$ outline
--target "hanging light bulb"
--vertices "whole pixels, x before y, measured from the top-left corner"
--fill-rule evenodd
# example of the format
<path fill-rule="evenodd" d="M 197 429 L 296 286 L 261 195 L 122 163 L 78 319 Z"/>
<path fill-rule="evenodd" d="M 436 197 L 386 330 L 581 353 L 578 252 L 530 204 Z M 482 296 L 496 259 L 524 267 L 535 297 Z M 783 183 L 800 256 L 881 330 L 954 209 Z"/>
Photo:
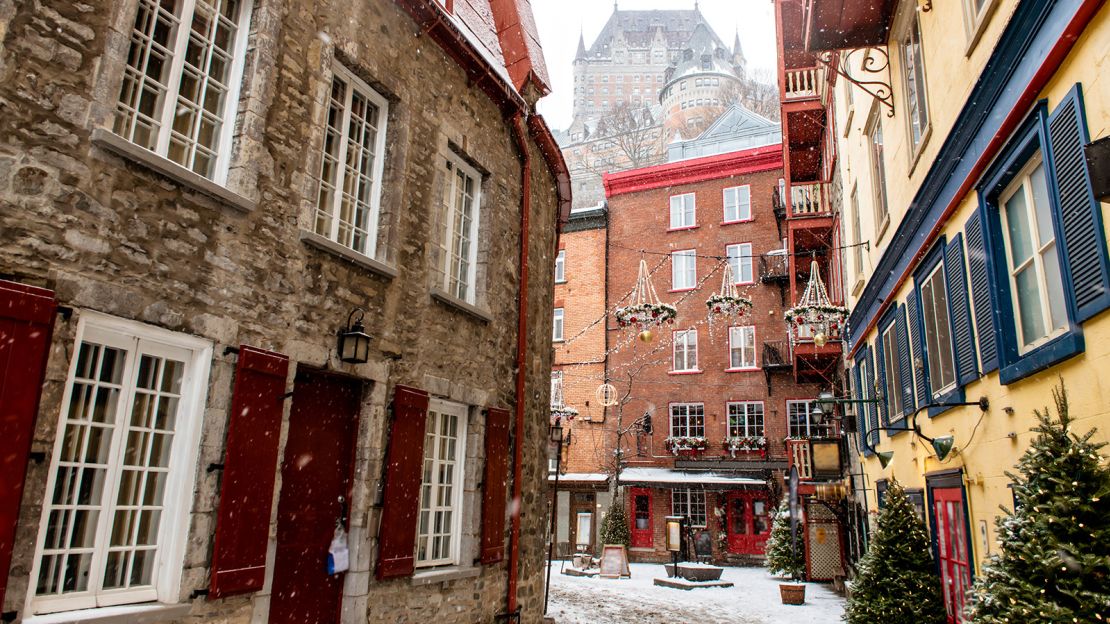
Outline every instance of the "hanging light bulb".
<path fill-rule="evenodd" d="M 651 329 L 646 329 L 641 331 L 638 337 L 642 342 L 650 342 L 654 339 L 654 334 Z"/>
<path fill-rule="evenodd" d="M 813 340 L 814 344 L 819 348 L 824 347 L 827 343 L 828 339 L 826 333 L 822 332 L 819 332 L 814 335 Z"/>

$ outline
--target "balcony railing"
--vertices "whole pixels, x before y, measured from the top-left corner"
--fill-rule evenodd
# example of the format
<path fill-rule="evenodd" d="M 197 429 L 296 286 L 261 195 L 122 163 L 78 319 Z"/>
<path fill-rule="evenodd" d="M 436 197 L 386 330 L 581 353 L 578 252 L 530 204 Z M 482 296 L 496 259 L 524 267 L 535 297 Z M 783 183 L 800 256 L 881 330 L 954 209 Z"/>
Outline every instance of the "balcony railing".
<path fill-rule="evenodd" d="M 825 69 L 821 67 L 804 67 L 784 70 L 783 101 L 785 102 L 815 99 L 819 98 L 825 105 L 826 89 Z"/>
<path fill-rule="evenodd" d="M 806 480 L 812 480 L 813 474 L 812 468 L 813 464 L 811 441 L 807 439 L 786 439 L 788 461 L 790 466 L 797 468 L 799 479 Z"/>
<path fill-rule="evenodd" d="M 760 281 L 764 283 L 775 283 L 789 281 L 789 256 L 785 254 L 778 254 L 776 255 L 764 255 L 760 257 Z"/>
<path fill-rule="evenodd" d="M 770 369 L 792 367 L 791 350 L 788 342 L 784 340 L 779 341 L 766 341 L 763 343 L 762 358 L 762 369 Z"/>
<path fill-rule="evenodd" d="M 790 213 L 792 217 L 805 217 L 824 216 L 831 213 L 831 206 L 826 191 L 826 184 L 818 182 L 799 183 L 790 185 Z"/>

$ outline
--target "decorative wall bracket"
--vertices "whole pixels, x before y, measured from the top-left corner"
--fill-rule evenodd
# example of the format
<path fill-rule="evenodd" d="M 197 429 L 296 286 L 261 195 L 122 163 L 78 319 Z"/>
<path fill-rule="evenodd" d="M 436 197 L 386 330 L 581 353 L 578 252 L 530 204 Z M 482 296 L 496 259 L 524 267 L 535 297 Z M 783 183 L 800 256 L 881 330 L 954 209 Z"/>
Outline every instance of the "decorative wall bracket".
<path fill-rule="evenodd" d="M 868 47 L 848 50 L 843 52 L 842 62 L 833 62 L 829 53 L 816 57 L 819 63 L 861 89 L 874 98 L 888 109 L 887 116 L 892 118 L 895 113 L 893 94 L 891 86 L 889 54 L 883 47 Z M 840 67 L 849 66 L 852 56 L 860 52 L 864 52 L 859 69 L 866 74 L 879 74 L 886 73 L 886 80 L 880 80 L 856 78 Z"/>

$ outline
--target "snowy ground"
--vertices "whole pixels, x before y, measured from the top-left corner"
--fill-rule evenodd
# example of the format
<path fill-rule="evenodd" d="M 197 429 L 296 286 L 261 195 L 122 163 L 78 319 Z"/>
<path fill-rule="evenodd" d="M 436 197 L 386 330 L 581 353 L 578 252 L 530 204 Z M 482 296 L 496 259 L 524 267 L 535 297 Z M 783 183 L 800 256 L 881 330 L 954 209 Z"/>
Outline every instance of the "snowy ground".
<path fill-rule="evenodd" d="M 570 564 L 556 561 L 552 565 L 550 604 L 547 615 L 554 618 L 557 624 L 798 624 L 832 624 L 840 622 L 845 601 L 824 585 L 807 583 L 806 605 L 786 606 L 781 603 L 777 580 L 760 567 L 726 567 L 721 579 L 735 583 L 732 588 L 701 588 L 688 591 L 654 586 L 653 579 L 666 574 L 661 564 L 630 564 L 632 578 L 621 580 L 566 576 L 560 573 L 561 566 Z"/>

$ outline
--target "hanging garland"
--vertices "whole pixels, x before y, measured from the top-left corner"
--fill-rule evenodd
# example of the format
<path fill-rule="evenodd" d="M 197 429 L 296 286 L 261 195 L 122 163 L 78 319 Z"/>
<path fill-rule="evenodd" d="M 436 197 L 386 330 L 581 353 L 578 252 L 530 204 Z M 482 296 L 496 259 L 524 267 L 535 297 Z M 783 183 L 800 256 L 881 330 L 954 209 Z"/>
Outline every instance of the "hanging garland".
<path fill-rule="evenodd" d="M 734 282 L 731 263 L 725 262 L 723 266 L 721 287 L 719 292 L 710 296 L 706 301 L 708 312 L 711 334 L 716 320 L 722 320 L 729 324 L 738 320 L 749 313 L 753 307 L 753 303 L 751 299 L 738 294 Z"/>
<path fill-rule="evenodd" d="M 653 336 L 651 329 L 665 323 L 672 324 L 677 315 L 677 310 L 673 305 L 662 303 L 659 299 L 650 278 L 645 259 L 641 257 L 637 281 L 630 298 L 630 304 L 617 309 L 614 315 L 619 326 L 623 328 L 633 326 L 640 330 L 640 339 L 646 342 L 651 340 Z"/>
<path fill-rule="evenodd" d="M 567 406 L 555 407 L 553 406 L 550 411 L 551 416 L 557 419 L 571 421 L 580 413 L 575 408 Z"/>
<path fill-rule="evenodd" d="M 846 307 L 832 304 L 821 278 L 818 263 L 814 259 L 811 263 L 810 279 L 799 303 L 784 312 L 784 319 L 787 324 L 792 344 L 811 340 L 817 347 L 822 347 L 830 340 L 838 340 L 848 317 L 849 312 Z"/>

